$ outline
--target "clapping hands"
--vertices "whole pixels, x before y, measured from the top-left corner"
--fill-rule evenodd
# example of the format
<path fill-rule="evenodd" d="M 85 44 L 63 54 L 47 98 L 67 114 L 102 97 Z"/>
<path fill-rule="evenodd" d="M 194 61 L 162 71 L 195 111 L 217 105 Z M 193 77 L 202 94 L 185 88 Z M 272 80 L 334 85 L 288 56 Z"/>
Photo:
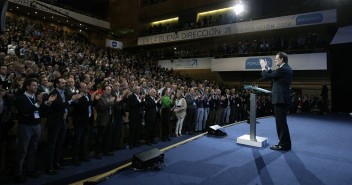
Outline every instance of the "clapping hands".
<path fill-rule="evenodd" d="M 83 95 L 82 93 L 78 93 L 80 94 L 76 94 L 72 96 L 71 100 L 74 101 L 75 101 L 81 98 Z"/>
<path fill-rule="evenodd" d="M 48 102 L 52 102 L 56 100 L 57 96 L 57 94 L 54 94 L 50 96 L 49 95 Z"/>
<path fill-rule="evenodd" d="M 261 67 L 261 69 L 264 70 L 268 69 L 270 67 L 268 67 L 266 59 L 261 59 L 259 60 Z"/>
<path fill-rule="evenodd" d="M 46 93 L 43 92 L 39 94 L 38 94 L 36 98 L 36 102 L 40 105 L 42 103 L 43 95 Z"/>
<path fill-rule="evenodd" d="M 109 102 L 114 102 L 116 98 L 115 97 L 111 97 L 109 100 Z"/>

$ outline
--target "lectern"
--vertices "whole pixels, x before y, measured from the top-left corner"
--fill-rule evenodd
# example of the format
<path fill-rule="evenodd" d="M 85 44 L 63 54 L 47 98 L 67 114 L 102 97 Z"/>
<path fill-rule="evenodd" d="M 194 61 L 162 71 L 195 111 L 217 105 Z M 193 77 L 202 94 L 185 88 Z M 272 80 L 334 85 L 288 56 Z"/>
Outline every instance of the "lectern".
<path fill-rule="evenodd" d="M 258 86 L 250 85 L 244 85 L 244 89 L 250 90 L 251 91 L 250 96 L 250 135 L 246 134 L 241 136 L 237 138 L 237 143 L 256 147 L 262 147 L 266 145 L 268 140 L 267 138 L 263 137 L 256 136 L 256 95 L 262 93 L 266 94 L 270 94 L 272 92 L 265 89 L 259 88 Z"/>

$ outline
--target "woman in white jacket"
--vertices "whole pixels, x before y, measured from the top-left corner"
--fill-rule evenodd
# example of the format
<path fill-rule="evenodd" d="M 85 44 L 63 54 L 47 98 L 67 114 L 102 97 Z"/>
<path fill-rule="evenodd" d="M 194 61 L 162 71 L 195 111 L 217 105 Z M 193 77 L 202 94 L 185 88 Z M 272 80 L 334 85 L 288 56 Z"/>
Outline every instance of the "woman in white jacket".
<path fill-rule="evenodd" d="M 182 136 L 182 128 L 184 120 L 186 116 L 187 105 L 186 101 L 182 96 L 180 91 L 177 91 L 176 96 L 175 104 L 174 105 L 173 110 L 177 118 L 175 133 L 176 137 Z"/>

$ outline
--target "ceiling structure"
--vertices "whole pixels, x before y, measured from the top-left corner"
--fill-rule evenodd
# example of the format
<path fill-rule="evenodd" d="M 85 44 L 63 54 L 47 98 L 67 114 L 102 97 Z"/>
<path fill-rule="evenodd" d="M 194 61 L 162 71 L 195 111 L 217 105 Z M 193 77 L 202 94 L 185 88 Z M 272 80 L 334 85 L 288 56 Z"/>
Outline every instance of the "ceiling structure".
<path fill-rule="evenodd" d="M 40 1 L 31 1 L 30 6 L 26 6 L 9 1 L 7 11 L 16 14 L 27 16 L 49 22 L 68 26 L 75 29 L 86 30 L 97 30 L 105 32 L 109 31 L 109 29 L 82 22 L 61 12 L 55 10 L 48 7 L 46 9 L 50 11 L 43 11 L 35 7 L 39 5 L 47 7 Z M 76 10 L 66 9 L 66 7 L 60 7 L 54 4 L 54 6 L 56 6 L 60 8 L 68 10 L 84 15 L 86 14 L 84 14 Z M 93 18 L 101 20 L 101 19 L 94 17 L 91 18 Z M 90 15 L 85 15 L 87 16 L 91 17 Z M 51 11 L 52 13 L 49 12 Z"/>

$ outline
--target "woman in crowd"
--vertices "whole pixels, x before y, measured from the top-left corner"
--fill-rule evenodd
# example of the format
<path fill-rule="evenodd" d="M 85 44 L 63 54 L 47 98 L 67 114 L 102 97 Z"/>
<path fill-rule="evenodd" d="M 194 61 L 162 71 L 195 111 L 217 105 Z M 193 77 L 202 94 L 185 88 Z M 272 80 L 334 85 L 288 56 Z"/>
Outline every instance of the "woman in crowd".
<path fill-rule="evenodd" d="M 186 113 L 187 105 L 186 101 L 182 96 L 180 91 L 177 91 L 176 93 L 176 97 L 175 104 L 173 110 L 177 118 L 175 133 L 176 137 L 182 136 L 182 128 L 184 120 L 186 116 Z"/>
<path fill-rule="evenodd" d="M 171 140 L 169 136 L 169 127 L 170 123 L 171 111 L 172 101 L 169 95 L 170 93 L 170 91 L 165 87 L 162 91 L 162 98 L 161 103 L 162 107 L 161 111 L 162 125 L 162 135 L 161 140 L 164 141 L 168 140 L 169 141 Z"/>

